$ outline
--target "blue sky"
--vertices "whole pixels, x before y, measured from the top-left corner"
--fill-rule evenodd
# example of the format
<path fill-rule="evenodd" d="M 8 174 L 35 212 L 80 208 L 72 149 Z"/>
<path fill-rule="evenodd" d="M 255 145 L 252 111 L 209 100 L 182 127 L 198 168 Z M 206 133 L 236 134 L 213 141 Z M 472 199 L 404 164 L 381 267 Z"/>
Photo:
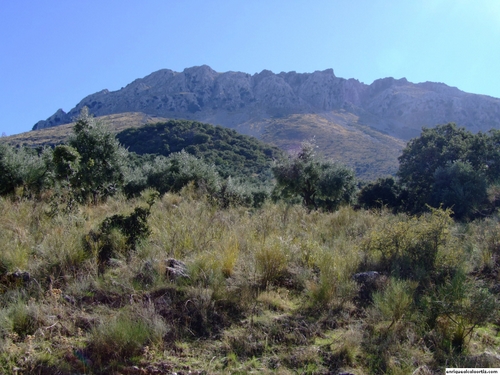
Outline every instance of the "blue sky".
<path fill-rule="evenodd" d="M 442 82 L 468 92 L 500 97 L 500 0 L 265 0 L 118 0 L 0 0 L 0 132 L 10 135 L 30 130 L 37 121 L 49 117 L 59 108 L 68 111 L 86 96 L 103 89 L 117 90 L 136 79 L 163 68 L 179 71 L 192 66 L 207 64 L 217 71 L 240 71 L 252 74 L 267 69 L 277 73 L 284 71 L 310 72 L 332 68 L 338 77 L 358 79 L 367 84 L 384 77 L 406 78 L 412 82 L 434 81 Z"/>

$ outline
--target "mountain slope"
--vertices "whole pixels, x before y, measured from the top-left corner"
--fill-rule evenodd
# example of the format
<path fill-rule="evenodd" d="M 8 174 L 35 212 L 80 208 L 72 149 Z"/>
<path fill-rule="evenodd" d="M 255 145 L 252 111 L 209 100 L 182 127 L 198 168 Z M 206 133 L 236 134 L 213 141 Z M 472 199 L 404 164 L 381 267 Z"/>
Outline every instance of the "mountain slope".
<path fill-rule="evenodd" d="M 395 174 L 398 168 L 398 159 L 405 142 L 358 123 L 357 117 L 345 112 L 344 117 L 345 124 L 337 118 L 328 119 L 316 114 L 290 115 L 283 119 L 271 119 L 265 125 L 266 130 L 260 139 L 272 143 L 285 150 L 298 150 L 303 139 L 313 139 L 321 152 L 325 156 L 339 161 L 353 168 L 359 178 L 366 180 L 373 180 L 381 176 Z"/>
<path fill-rule="evenodd" d="M 255 180 L 265 180 L 271 176 L 270 168 L 272 161 L 283 156 L 283 152 L 276 147 L 271 146 L 250 136 L 242 135 L 231 129 L 185 120 L 172 120 L 124 130 L 117 134 L 118 141 L 130 151 L 140 154 L 157 154 L 167 156 L 171 153 L 178 152 L 183 150 L 216 166 L 219 173 L 224 177 L 251 177 Z"/>
<path fill-rule="evenodd" d="M 71 134 L 74 122 L 58 126 L 46 128 L 40 130 L 27 132 L 0 138 L 0 140 L 8 143 L 12 145 L 25 145 L 30 147 L 45 146 L 54 146 L 66 142 Z M 128 112 L 97 117 L 98 120 L 106 125 L 111 132 L 117 133 L 125 129 L 139 127 L 143 125 L 165 121 L 168 121 L 165 118 L 152 116 L 141 113 L 134 112 L 126 113 Z"/>
<path fill-rule="evenodd" d="M 384 78 L 367 85 L 353 79 L 336 78 L 332 69 L 310 73 L 298 73 L 292 72 L 275 74 L 266 70 L 254 75 L 238 72 L 217 73 L 208 66 L 187 68 L 181 73 L 166 69 L 155 72 L 141 79 L 137 79 L 122 89 L 112 92 L 104 90 L 86 97 L 68 113 L 59 110 L 47 120 L 38 122 L 33 129 L 37 129 L 69 123 L 85 105 L 97 116 L 126 112 L 138 112 L 169 118 L 185 118 L 237 128 L 243 133 L 261 134 L 264 130 L 250 125 L 260 120 L 294 114 L 315 113 L 326 117 L 346 111 L 359 117 L 361 123 L 402 139 L 408 139 L 419 134 L 422 126 L 433 126 L 440 123 L 455 122 L 472 130 L 488 130 L 493 127 L 500 128 L 500 99 L 479 95 L 469 94 L 443 84 L 430 82 L 414 84 L 402 79 Z"/>
<path fill-rule="evenodd" d="M 33 129 L 42 129 L 56 126 L 70 122 L 85 105 L 96 116 L 133 112 L 170 119 L 188 119 L 232 128 L 243 134 L 252 135 L 285 149 L 295 149 L 303 141 L 315 137 L 321 151 L 326 155 L 342 161 L 355 169 L 359 177 L 366 179 L 394 173 L 397 168 L 397 159 L 406 141 L 419 135 L 423 126 L 431 127 L 448 122 L 454 122 L 476 132 L 500 127 L 500 99 L 467 93 L 441 83 L 428 82 L 415 84 L 404 79 L 384 78 L 367 85 L 356 80 L 336 77 L 332 69 L 310 73 L 283 72 L 278 74 L 265 70 L 253 75 L 240 72 L 219 73 L 204 65 L 185 69 L 182 73 L 164 69 L 137 80 L 117 91 L 104 90 L 88 96 L 67 113 L 59 109 L 52 117 L 36 124 Z"/>

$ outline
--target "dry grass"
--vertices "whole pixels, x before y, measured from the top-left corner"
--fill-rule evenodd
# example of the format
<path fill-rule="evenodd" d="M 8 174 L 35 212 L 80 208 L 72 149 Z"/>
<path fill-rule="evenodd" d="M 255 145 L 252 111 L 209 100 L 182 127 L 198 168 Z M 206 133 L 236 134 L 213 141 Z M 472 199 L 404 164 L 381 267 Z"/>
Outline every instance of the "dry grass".
<path fill-rule="evenodd" d="M 464 353 L 433 352 L 443 316 L 436 316 L 433 327 L 429 310 L 419 307 L 421 296 L 456 269 L 484 277 L 483 284 L 494 286 L 498 281 L 494 271 L 499 250 L 498 223 L 492 219 L 460 226 L 446 221 L 437 245 L 432 274 L 428 278 L 400 279 L 395 272 L 387 289 L 375 292 L 372 302 L 358 303 L 359 285 L 351 278 L 354 273 L 378 268 L 391 272 L 391 267 L 384 268 L 390 256 L 381 254 L 381 250 L 394 251 L 394 239 L 400 238 L 409 250 L 397 250 L 412 255 L 415 243 L 427 247 L 426 234 L 431 234 L 438 217 L 409 218 L 382 212 L 356 211 L 346 206 L 334 213 L 310 212 L 299 206 L 267 204 L 261 209 L 234 208 L 220 210 L 204 200 L 191 186 L 177 195 L 167 193 L 153 205 L 148 222 L 152 233 L 131 253 L 113 260 L 100 272 L 96 252 L 84 248 L 83 239 L 107 217 L 117 214 L 129 214 L 134 207 L 147 205 L 145 196 L 130 201 L 118 196 L 99 206 L 83 206 L 71 214 L 47 215 L 48 205 L 42 202 L 0 200 L 1 285 L 0 304 L 0 372 L 51 373 L 128 373 L 135 365 L 147 372 L 199 370 L 208 373 L 302 373 L 319 374 L 343 370 L 356 374 L 369 373 L 399 374 L 442 369 L 447 360 L 457 363 L 485 361 L 484 352 L 498 354 L 497 326 L 494 322 L 473 332 Z M 165 260 L 172 257 L 186 263 L 189 277 L 173 280 L 165 275 Z M 30 273 L 29 281 L 12 275 L 17 271 Z M 468 259 L 473 259 L 473 267 L 464 267 Z"/>
<path fill-rule="evenodd" d="M 74 123 L 38 130 L 31 131 L 2 138 L 2 141 L 14 145 L 40 146 L 47 145 L 53 145 L 65 143 L 72 134 Z M 128 128 L 139 127 L 145 124 L 167 121 L 168 119 L 152 116 L 137 112 L 127 112 L 123 113 L 96 117 L 96 118 L 106 124 L 113 133 L 117 133 Z"/>
<path fill-rule="evenodd" d="M 355 170 L 358 177 L 366 181 L 374 180 L 378 177 L 393 174 L 397 171 L 398 165 L 397 159 L 405 143 L 399 139 L 386 135 L 360 123 L 358 118 L 354 115 L 339 112 L 317 114 L 295 114 L 280 118 L 268 119 L 264 125 L 265 129 L 262 139 L 285 150 L 298 150 L 302 142 L 315 138 L 316 143 L 325 156 L 339 161 Z"/>

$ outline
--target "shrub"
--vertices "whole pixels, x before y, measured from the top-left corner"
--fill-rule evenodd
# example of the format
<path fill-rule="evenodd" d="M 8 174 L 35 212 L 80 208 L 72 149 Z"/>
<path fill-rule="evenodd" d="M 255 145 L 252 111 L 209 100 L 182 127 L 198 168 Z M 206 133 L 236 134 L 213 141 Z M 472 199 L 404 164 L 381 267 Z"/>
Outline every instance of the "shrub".
<path fill-rule="evenodd" d="M 255 254 L 256 268 L 260 275 L 262 284 L 267 286 L 267 285 L 277 281 L 284 276 L 288 265 L 288 255 L 283 243 L 278 239 L 273 238 L 263 244 L 260 248 L 256 250 Z"/>
<path fill-rule="evenodd" d="M 10 306 L 7 316 L 10 321 L 12 331 L 18 335 L 23 338 L 29 335 L 33 335 L 40 326 L 41 328 L 43 321 L 40 316 L 40 313 L 36 305 L 32 303 L 27 303 L 22 300 L 18 300 L 16 303 Z"/>
<path fill-rule="evenodd" d="M 131 251 L 135 250 L 138 242 L 147 237 L 150 233 L 150 229 L 146 220 L 150 214 L 150 208 L 136 207 L 132 213 L 127 216 L 117 214 L 107 218 L 102 222 L 97 232 L 91 231 L 84 239 L 84 247 L 91 252 L 95 252 L 102 267 L 108 260 L 121 254 L 122 255 L 128 256 Z"/>
<path fill-rule="evenodd" d="M 430 202 L 435 208 L 440 206 L 453 209 L 454 217 L 459 220 L 471 218 L 477 215 L 483 208 L 487 201 L 487 183 L 483 174 L 477 170 L 469 163 L 457 161 L 444 166 L 437 168 L 434 174 L 434 180 Z"/>
<path fill-rule="evenodd" d="M 56 179 L 69 182 L 75 175 L 78 171 L 80 166 L 79 164 L 81 159 L 80 155 L 76 149 L 70 146 L 66 145 L 59 145 L 54 148 L 53 159 L 55 174 Z"/>
<path fill-rule="evenodd" d="M 408 218 L 404 216 L 398 216 L 395 222 L 386 223 L 382 228 L 377 228 L 372 231 L 365 242 L 365 250 L 368 254 L 376 252 L 379 257 L 378 264 L 381 271 L 389 272 L 395 277 L 421 280 L 427 277 L 435 268 L 435 262 L 440 248 L 446 244 L 450 237 L 449 228 L 451 224 L 450 210 L 440 210 L 436 209 L 430 214 Z"/>
<path fill-rule="evenodd" d="M 303 143 L 302 147 L 299 153 L 295 156 L 276 164 L 273 168 L 273 172 L 277 182 L 277 188 L 284 198 L 292 198 L 297 195 L 301 197 L 305 206 L 309 208 L 323 208 L 327 210 L 335 210 L 343 203 L 352 203 L 356 189 L 356 184 L 354 172 L 346 167 L 337 163 L 320 159 L 314 152 L 315 145 L 308 143 Z"/>
<path fill-rule="evenodd" d="M 247 206 L 252 206 L 253 198 L 250 192 L 247 187 L 234 181 L 230 176 L 219 187 L 216 192 L 211 196 L 214 200 L 221 208 L 225 209 L 231 207 L 242 205 Z"/>
<path fill-rule="evenodd" d="M 124 167 L 123 162 L 126 158 L 127 151 L 121 147 L 113 134 L 106 129 L 104 125 L 90 116 L 86 107 L 84 107 L 81 112 L 73 129 L 75 134 L 69 139 L 69 144 L 76 152 L 68 149 L 65 153 L 66 156 L 73 155 L 69 158 L 65 157 L 64 165 L 74 157 L 73 163 L 77 161 L 76 154 L 80 156 L 79 162 L 71 181 L 75 194 L 83 201 L 91 200 L 93 204 L 97 204 L 99 200 L 104 200 L 108 197 L 115 194 L 119 188 L 123 183 L 123 171 Z"/>
<path fill-rule="evenodd" d="M 133 357 L 138 356 L 146 345 L 152 345 L 161 343 L 163 336 L 167 333 L 168 329 L 161 317 L 156 314 L 153 309 L 136 308 L 123 309 L 115 316 L 108 321 L 104 321 L 91 331 L 88 345 L 88 349 L 93 359 L 100 365 L 107 365 L 116 361 L 123 362 L 130 362 Z"/>
<path fill-rule="evenodd" d="M 374 293 L 372 298 L 374 307 L 381 315 L 386 320 L 391 322 L 388 328 L 389 329 L 395 324 L 405 317 L 409 319 L 409 315 L 413 305 L 413 294 L 417 286 L 416 282 L 394 279 L 392 279 L 387 287 L 384 291 Z"/>
<path fill-rule="evenodd" d="M 325 332 L 323 338 L 316 340 L 317 344 L 320 344 L 324 350 L 323 355 L 330 366 L 334 366 L 337 368 L 341 368 L 347 366 L 356 366 L 357 357 L 362 353 L 361 346 L 363 339 L 361 330 L 352 328 L 346 329 L 341 328 L 333 331 Z"/>
<path fill-rule="evenodd" d="M 442 337 L 441 345 L 447 347 L 453 351 L 462 352 L 465 347 L 466 339 L 471 337 L 475 328 L 492 320 L 497 313 L 498 302 L 495 298 L 482 283 L 478 281 L 470 280 L 463 271 L 458 271 L 442 285 L 437 287 L 434 293 L 431 293 L 424 302 L 424 306 L 428 309 L 426 312 L 430 319 L 431 326 L 436 326 L 441 331 Z"/>
<path fill-rule="evenodd" d="M 389 177 L 387 178 L 380 178 L 376 181 L 368 184 L 361 189 L 358 195 L 358 202 L 361 206 L 369 209 L 376 208 L 382 208 L 387 207 L 391 209 L 398 209 L 401 205 L 401 195 L 402 193 L 400 188 L 393 177 Z"/>
<path fill-rule="evenodd" d="M 14 193 L 16 187 L 22 183 L 20 176 L 17 174 L 16 167 L 13 162 L 14 154 L 15 152 L 13 148 L 2 143 L 0 145 L 0 195 L 6 195 Z"/>
<path fill-rule="evenodd" d="M 22 196 L 26 198 L 38 197 L 41 191 L 51 185 L 51 167 L 52 151 L 48 148 L 37 150 L 26 148 L 15 149 L 9 145 L 0 144 L 0 195 L 4 195 L 13 194 L 18 187 L 22 187 Z"/>
<path fill-rule="evenodd" d="M 170 154 L 168 158 L 162 157 L 157 157 L 147 173 L 147 182 L 148 186 L 155 189 L 162 194 L 169 191 L 178 192 L 190 183 L 194 183 L 197 188 L 203 189 L 210 193 L 218 190 L 220 179 L 219 175 L 214 165 L 207 165 L 204 161 L 193 156 L 184 151 Z"/>
<path fill-rule="evenodd" d="M 358 266 L 359 260 L 354 252 L 347 253 L 342 249 L 325 249 L 319 254 L 316 266 L 319 270 L 319 275 L 318 280 L 309 281 L 309 290 L 312 306 L 323 309 L 326 308 L 336 308 L 343 307 L 345 303 L 352 300 L 358 291 L 358 286 L 351 276 L 355 271 Z"/>

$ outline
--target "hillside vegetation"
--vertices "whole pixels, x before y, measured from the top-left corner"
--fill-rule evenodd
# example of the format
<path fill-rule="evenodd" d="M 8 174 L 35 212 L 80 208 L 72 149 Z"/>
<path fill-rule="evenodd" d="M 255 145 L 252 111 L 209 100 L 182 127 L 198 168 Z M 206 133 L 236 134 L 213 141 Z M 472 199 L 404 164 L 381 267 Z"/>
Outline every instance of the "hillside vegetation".
<path fill-rule="evenodd" d="M 16 146 L 40 147 L 41 146 L 53 146 L 67 142 L 72 133 L 75 122 L 50 128 L 46 128 L 0 138 L 0 141 Z M 149 116 L 142 113 L 131 112 L 96 117 L 98 121 L 105 123 L 107 128 L 110 132 L 117 133 L 128 128 L 140 127 L 145 124 L 166 121 L 167 119 L 159 117 Z"/>
<path fill-rule="evenodd" d="M 427 82 L 415 84 L 404 79 L 384 78 L 367 85 L 357 80 L 337 77 L 332 69 L 310 73 L 284 72 L 276 74 L 268 70 L 253 74 L 241 72 L 216 72 L 207 65 L 187 68 L 180 72 L 162 69 L 136 80 L 116 91 L 103 90 L 85 97 L 67 113 L 60 109 L 50 117 L 35 124 L 34 129 L 55 127 L 71 122 L 85 106 L 94 114 L 100 116 L 131 112 L 171 119 L 185 119 L 218 125 L 236 130 L 240 133 L 254 136 L 286 151 L 299 148 L 301 143 L 315 137 L 321 153 L 354 169 L 358 178 L 367 181 L 395 174 L 398 168 L 397 159 L 405 145 L 411 138 L 418 137 L 423 126 L 431 127 L 449 122 L 455 122 L 475 133 L 486 132 L 492 128 L 500 129 L 500 99 L 466 93 L 442 83 Z"/>
<path fill-rule="evenodd" d="M 404 147 L 405 142 L 359 123 L 358 117 L 346 112 L 342 112 L 331 116 L 324 114 L 298 114 L 275 118 L 266 121 L 265 131 L 261 137 L 263 141 L 273 144 L 284 150 L 298 150 L 303 142 L 313 140 L 319 149 L 324 155 L 348 166 L 354 170 L 358 179 L 369 181 L 393 175 L 398 171 L 398 159 Z"/>
<path fill-rule="evenodd" d="M 126 150 L 110 132 L 84 110 L 77 120 L 68 143 L 38 150 L 0 146 L 0 373 L 72 374 L 249 373 L 276 374 L 443 374 L 446 367 L 500 367 L 500 322 L 498 312 L 500 241 L 497 174 L 500 159 L 495 146 L 500 132 L 474 135 L 452 123 L 425 131 L 404 150 L 397 177 L 374 181 L 358 192 L 353 170 L 319 156 L 313 144 L 303 144 L 298 152 L 269 166 L 276 180 L 258 186 L 221 175 L 214 166 L 185 151 L 155 156 L 138 156 Z M 206 134 L 196 132 L 205 126 L 186 122 L 175 136 L 190 134 L 198 139 Z M 152 131 L 167 131 L 171 123 L 149 127 L 143 138 Z"/>
<path fill-rule="evenodd" d="M 0 316 L 1 342 L 0 367 L 2 372 L 61 374 L 82 373 L 167 373 L 192 371 L 205 374 L 232 373 L 328 374 L 346 371 L 356 374 L 382 373 L 397 374 L 440 372 L 446 367 L 499 367 L 498 352 L 499 343 L 496 297 L 500 230 L 496 218 L 465 225 L 453 224 L 445 210 L 418 217 L 355 210 L 347 206 L 334 213 L 322 213 L 284 204 L 269 204 L 251 212 L 241 207 L 220 209 L 205 200 L 191 187 L 178 194 L 165 194 L 153 204 L 146 222 L 149 233 L 130 248 L 125 231 L 113 230 L 105 240 L 94 235 L 113 214 L 131 218 L 135 207 L 148 208 L 149 195 L 128 201 L 121 195 L 96 206 L 81 206 L 70 214 L 47 215 L 50 207 L 44 202 L 0 200 L 2 287 Z M 106 242 L 113 248 L 113 256 L 104 268 L 98 252 Z M 363 271 L 378 271 L 373 280 L 352 277 Z M 177 273 L 173 259 L 187 266 Z"/>
<path fill-rule="evenodd" d="M 243 136 L 228 128 L 210 125 L 188 120 L 171 120 L 135 112 L 102 116 L 95 119 L 106 124 L 108 130 L 118 135 L 120 142 L 132 152 L 164 155 L 185 149 L 192 154 L 217 164 L 223 175 L 230 174 L 234 176 L 242 172 L 247 176 L 262 168 L 262 162 L 280 156 L 276 146 L 285 152 L 296 152 L 303 142 L 313 140 L 323 154 L 352 168 L 356 173 L 357 178 L 367 181 L 396 174 L 398 167 L 398 160 L 405 142 L 360 124 L 358 117 L 346 112 L 333 115 L 321 114 L 297 114 L 266 119 L 259 122 L 246 123 L 235 130 L 245 133 L 245 127 L 265 129 L 259 140 L 249 136 Z M 73 131 L 74 123 L 46 128 L 1 138 L 0 141 L 14 145 L 23 145 L 31 147 L 52 146 L 67 142 Z M 245 154 L 252 155 L 254 166 L 249 169 L 246 165 L 249 161 Z M 201 133 L 206 134 L 209 138 L 197 137 L 192 136 Z M 170 125 L 160 125 L 155 128 L 151 126 L 157 123 Z M 242 157 L 247 158 L 244 164 Z M 240 170 L 243 165 L 246 170 Z"/>
<path fill-rule="evenodd" d="M 270 171 L 269 167 L 272 161 L 283 157 L 283 153 L 277 148 L 266 144 L 253 137 L 242 135 L 231 129 L 185 120 L 170 120 L 170 121 L 148 125 L 137 128 L 126 129 L 117 134 L 118 141 L 131 152 L 139 154 L 154 154 L 167 156 L 173 153 L 183 151 L 202 159 L 208 164 L 214 164 L 219 172 L 224 177 L 256 176 L 263 174 L 269 176 Z"/>

